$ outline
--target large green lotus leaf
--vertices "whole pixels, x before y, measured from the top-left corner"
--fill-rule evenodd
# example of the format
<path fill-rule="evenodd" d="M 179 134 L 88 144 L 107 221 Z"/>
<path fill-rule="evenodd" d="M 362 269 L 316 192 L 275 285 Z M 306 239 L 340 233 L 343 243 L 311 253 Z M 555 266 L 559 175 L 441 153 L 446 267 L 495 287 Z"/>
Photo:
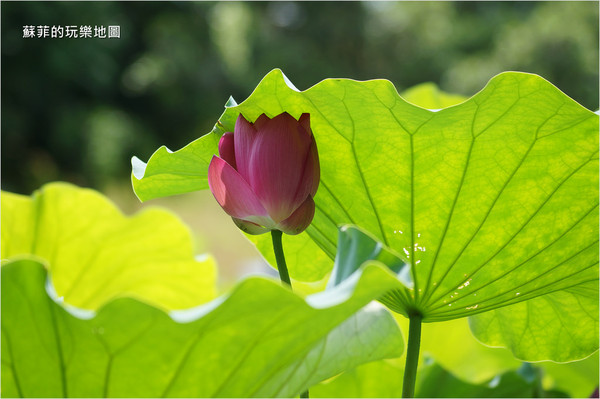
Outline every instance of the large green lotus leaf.
<path fill-rule="evenodd" d="M 126 217 L 105 197 L 97 192 L 64 183 L 52 183 L 44 186 L 30 197 L 2 192 L 2 220 L 1 259 L 10 259 L 33 256 L 44 261 L 49 270 L 58 295 L 71 305 L 86 309 L 96 309 L 109 300 L 118 296 L 132 296 L 166 309 L 182 309 L 198 305 L 215 297 L 216 268 L 213 258 L 207 255 L 194 260 L 191 232 L 177 217 L 165 210 L 150 207 L 131 217 Z"/>
<path fill-rule="evenodd" d="M 598 116 L 576 103 L 547 81 L 535 75 L 512 72 L 496 75 L 482 91 L 459 105 L 432 112 L 404 101 L 389 81 L 379 80 L 360 82 L 344 79 L 327 79 L 305 91 L 296 90 L 278 69 L 268 74 L 244 103 L 227 109 L 213 131 L 174 154 L 161 149 L 145 164 L 137 159 L 132 181 L 139 198 L 148 199 L 180 192 L 167 181 L 162 186 L 144 187 L 145 173 L 151 168 L 156 177 L 161 166 L 176 162 L 185 174 L 205 167 L 222 131 L 233 131 L 233 121 L 240 112 L 252 122 L 263 112 L 272 117 L 286 110 L 296 118 L 303 112 L 311 113 L 311 125 L 319 148 L 322 178 L 315 200 L 317 209 L 313 224 L 301 235 L 285 238 L 290 271 L 293 278 L 316 280 L 331 268 L 324 255 L 334 258 L 338 224 L 351 222 L 371 231 L 384 244 L 407 257 L 414 275 L 415 289 L 411 295 L 427 321 L 446 320 L 481 312 L 598 278 Z M 273 264 L 267 234 L 253 238 L 267 259 Z"/>
<path fill-rule="evenodd" d="M 470 326 L 475 336 L 486 345 L 510 348 L 517 358 L 533 361 L 552 360 L 558 362 L 565 362 L 586 357 L 598 349 L 599 306 L 598 281 L 593 281 L 559 291 L 510 306 L 477 315 L 469 319 Z"/>
<path fill-rule="evenodd" d="M 387 295 L 386 305 L 401 313 L 416 307 L 424 316 L 424 321 L 440 321 L 473 315 L 598 280 L 598 116 L 580 106 L 542 78 L 524 73 L 504 73 L 494 78 L 481 92 L 459 105 L 432 112 L 405 102 L 388 81 L 360 82 L 330 78 L 303 92 L 296 90 L 279 71 L 272 71 L 259 85 L 250 98 L 237 107 L 229 108 L 211 134 L 192 143 L 186 149 L 214 145 L 214 136 L 233 128 L 232 121 L 239 112 L 252 121 L 264 112 L 271 116 L 286 111 L 297 117 L 303 112 L 309 112 L 321 159 L 322 181 L 315 199 L 317 208 L 313 223 L 302 235 L 285 238 L 292 276 L 299 279 L 317 279 L 329 269 L 317 247 L 330 257 L 334 257 L 336 226 L 351 221 L 372 232 L 379 241 L 404 257 L 411 267 L 415 290 L 403 290 Z M 268 260 L 274 265 L 267 235 L 252 238 Z M 164 157 L 153 158 L 149 162 L 169 162 Z M 163 195 L 160 191 L 144 193 L 149 197 Z M 580 320 L 574 315 L 568 315 L 575 324 Z M 172 153 L 171 159 L 180 159 L 179 153 Z M 308 258 L 311 267 L 302 268 Z"/>
<path fill-rule="evenodd" d="M 237 285 L 228 295 L 208 304 L 188 310 L 167 313 L 131 298 L 120 298 L 104 304 L 97 312 L 83 311 L 59 301 L 47 281 L 47 275 L 42 265 L 32 260 L 24 259 L 10 262 L 2 267 L 2 389 L 5 397 L 254 397 L 293 396 L 324 379 L 365 362 L 402 354 L 403 341 L 398 327 L 390 313 L 382 307 L 369 306 L 356 313 L 373 299 L 399 283 L 386 268 L 379 265 L 368 265 L 352 279 L 324 293 L 310 296 L 305 301 L 277 282 L 261 278 L 249 278 Z"/>

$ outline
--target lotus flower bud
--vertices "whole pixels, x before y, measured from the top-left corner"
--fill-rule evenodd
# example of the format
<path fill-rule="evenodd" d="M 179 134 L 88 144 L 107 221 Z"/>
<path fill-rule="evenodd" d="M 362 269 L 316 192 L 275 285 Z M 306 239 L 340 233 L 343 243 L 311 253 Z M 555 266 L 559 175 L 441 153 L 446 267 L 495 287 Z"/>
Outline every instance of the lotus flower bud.
<path fill-rule="evenodd" d="M 310 224 L 314 216 L 315 206 L 313 199 L 318 187 L 320 178 L 320 169 L 316 144 L 310 126 L 310 115 L 305 113 L 297 120 L 287 113 L 283 113 L 271 119 L 263 114 L 254 123 L 248 122 L 240 113 L 233 132 L 223 134 L 219 143 L 219 157 L 213 155 L 208 172 L 208 181 L 210 189 L 220 206 L 231 216 L 238 227 L 249 234 L 260 234 L 273 230 L 279 230 L 287 234 L 297 234 L 305 230 Z"/>

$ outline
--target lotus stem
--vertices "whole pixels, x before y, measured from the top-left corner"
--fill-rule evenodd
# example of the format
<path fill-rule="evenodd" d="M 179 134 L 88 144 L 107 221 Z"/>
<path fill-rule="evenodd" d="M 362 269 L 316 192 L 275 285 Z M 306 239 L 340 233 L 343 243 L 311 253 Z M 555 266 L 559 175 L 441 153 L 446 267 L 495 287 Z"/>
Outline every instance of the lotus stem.
<path fill-rule="evenodd" d="M 285 259 L 282 243 L 282 232 L 278 230 L 272 230 L 271 232 L 274 251 L 278 270 L 281 281 L 291 287 L 291 283 Z"/>
<path fill-rule="evenodd" d="M 402 398 L 414 398 L 416 378 L 420 348 L 421 334 L 421 327 L 422 315 L 419 313 L 414 313 L 409 316 L 409 330 L 407 352 L 406 363 L 404 372 L 403 389 Z"/>
<path fill-rule="evenodd" d="M 292 287 L 286 263 L 282 243 L 282 232 L 278 230 L 273 230 L 271 231 L 273 247 L 280 279 L 284 283 L 288 285 L 291 289 Z M 301 393 L 300 398 L 309 398 L 309 389 Z"/>

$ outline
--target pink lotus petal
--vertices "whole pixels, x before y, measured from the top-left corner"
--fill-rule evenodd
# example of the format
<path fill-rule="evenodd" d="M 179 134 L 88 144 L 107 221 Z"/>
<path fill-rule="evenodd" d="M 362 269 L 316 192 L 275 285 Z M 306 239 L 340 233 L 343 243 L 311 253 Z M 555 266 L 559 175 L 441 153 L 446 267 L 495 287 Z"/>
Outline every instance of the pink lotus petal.
<path fill-rule="evenodd" d="M 312 136 L 312 131 L 310 127 L 310 114 L 308 113 L 304 113 L 300 116 L 299 121 L 300 125 L 305 129 L 306 133 L 310 136 Z"/>
<path fill-rule="evenodd" d="M 235 169 L 237 169 L 235 157 L 234 142 L 234 134 L 231 132 L 227 132 L 222 135 L 218 145 L 219 153 L 220 158 L 229 164 Z"/>
<path fill-rule="evenodd" d="M 255 223 L 248 221 L 232 217 L 232 219 L 238 228 L 248 234 L 257 235 L 265 233 L 270 231 L 270 229 L 261 226 Z"/>
<path fill-rule="evenodd" d="M 262 129 L 265 124 L 271 121 L 271 117 L 270 119 L 266 114 L 261 114 L 254 123 L 254 126 L 256 130 Z"/>
<path fill-rule="evenodd" d="M 240 114 L 237 119 L 234 130 L 234 150 L 236 162 L 236 169 L 246 181 L 250 182 L 249 177 L 249 168 L 252 149 L 257 133 L 254 126 L 244 118 L 242 114 Z"/>
<path fill-rule="evenodd" d="M 307 162 L 307 167 L 305 170 L 305 175 L 310 177 L 311 186 L 310 191 L 310 195 L 314 198 L 318 189 L 320 181 L 320 164 L 318 152 L 317 148 L 316 143 L 313 138 L 309 152 L 311 153 Z"/>
<path fill-rule="evenodd" d="M 213 156 L 208 171 L 208 181 L 210 189 L 217 201 L 225 211 L 231 216 L 240 219 L 247 219 L 254 216 L 252 221 L 261 224 L 270 224 L 267 212 L 256 195 L 248 184 L 234 168 L 221 158 Z"/>
<path fill-rule="evenodd" d="M 304 199 L 309 195 L 314 198 L 317 191 L 320 179 L 320 167 L 317 148 L 314 140 L 312 140 L 309 150 L 307 152 L 303 170 L 303 174 L 296 193 L 294 202 Z"/>
<path fill-rule="evenodd" d="M 268 121 L 261 122 L 261 128 L 257 129 L 250 160 L 248 181 L 266 209 L 270 217 L 277 223 L 289 217 L 294 210 L 303 202 L 304 198 L 297 198 L 298 187 L 303 174 L 307 153 L 312 140 L 297 121 L 286 112 Z M 239 157 L 237 166 L 241 168 Z"/>
<path fill-rule="evenodd" d="M 315 211 L 315 202 L 309 195 L 299 208 L 289 217 L 280 223 L 279 222 L 278 228 L 285 233 L 291 235 L 295 235 L 305 230 L 311 224 Z"/>

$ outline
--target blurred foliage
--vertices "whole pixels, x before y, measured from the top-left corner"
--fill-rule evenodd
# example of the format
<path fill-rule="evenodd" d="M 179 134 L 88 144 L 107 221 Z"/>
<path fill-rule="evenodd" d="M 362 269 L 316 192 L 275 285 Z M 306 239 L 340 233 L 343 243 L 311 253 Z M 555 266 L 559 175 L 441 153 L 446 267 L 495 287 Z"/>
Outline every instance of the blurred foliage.
<path fill-rule="evenodd" d="M 135 154 L 146 160 L 155 148 L 163 144 L 174 150 L 211 130 L 230 94 L 239 101 L 245 99 L 263 76 L 273 68 L 281 68 L 301 91 L 329 76 L 360 79 L 389 78 L 401 90 L 430 80 L 448 92 L 469 96 L 480 90 L 491 77 L 504 70 L 518 70 L 540 74 L 588 109 L 598 110 L 598 2 L 365 2 L 35 2 L 1 2 L 2 63 L 2 189 L 28 194 L 43 183 L 58 179 L 101 189 L 112 180 L 128 180 L 130 172 L 130 157 Z M 23 25 L 121 25 L 121 39 L 23 39 Z"/>

